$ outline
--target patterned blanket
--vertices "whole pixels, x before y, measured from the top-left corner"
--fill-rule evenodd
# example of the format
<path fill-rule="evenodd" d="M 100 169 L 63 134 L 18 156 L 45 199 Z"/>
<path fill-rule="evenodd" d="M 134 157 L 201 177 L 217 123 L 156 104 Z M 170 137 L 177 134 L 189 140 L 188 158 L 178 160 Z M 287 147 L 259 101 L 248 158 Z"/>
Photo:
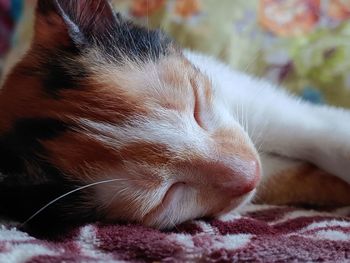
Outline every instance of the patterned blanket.
<path fill-rule="evenodd" d="M 230 214 L 214 220 L 200 220 L 189 222 L 175 228 L 171 231 L 164 232 L 135 225 L 105 225 L 99 224 L 83 226 L 52 240 L 40 240 L 18 230 L 3 225 L 0 229 L 0 262 L 138 262 L 283 262 L 350 262 L 350 207 L 326 212 L 299 209 L 288 207 L 264 206 L 257 206 L 251 205 L 239 214 Z"/>

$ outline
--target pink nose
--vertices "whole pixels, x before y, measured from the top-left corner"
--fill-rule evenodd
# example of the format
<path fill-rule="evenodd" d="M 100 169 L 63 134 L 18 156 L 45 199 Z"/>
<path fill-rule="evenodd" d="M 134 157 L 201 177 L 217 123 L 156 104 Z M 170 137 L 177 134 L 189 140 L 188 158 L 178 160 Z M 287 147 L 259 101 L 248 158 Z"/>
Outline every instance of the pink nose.
<path fill-rule="evenodd" d="M 261 177 L 261 172 L 259 160 L 253 159 L 248 160 L 236 159 L 210 163 L 202 166 L 202 168 L 206 178 L 205 179 L 209 181 L 210 185 L 211 185 L 224 194 L 226 194 L 232 197 L 238 197 L 248 193 L 255 189 Z"/>
<path fill-rule="evenodd" d="M 226 179 L 226 176 L 223 174 L 222 180 L 220 180 L 220 184 L 223 189 L 230 193 L 234 196 L 240 196 L 250 192 L 256 188 L 260 180 L 261 174 L 260 163 L 256 160 L 248 160 L 244 161 L 240 160 L 241 163 L 238 168 L 234 166 L 230 168 L 227 168 L 227 172 L 232 174 L 228 174 L 229 178 Z"/>

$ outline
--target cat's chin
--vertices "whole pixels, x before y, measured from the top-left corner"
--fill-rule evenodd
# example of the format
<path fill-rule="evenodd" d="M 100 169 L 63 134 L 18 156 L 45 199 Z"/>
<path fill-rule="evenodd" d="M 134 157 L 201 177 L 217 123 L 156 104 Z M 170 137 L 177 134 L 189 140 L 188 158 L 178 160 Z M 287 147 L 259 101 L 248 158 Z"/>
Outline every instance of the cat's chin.
<path fill-rule="evenodd" d="M 160 203 L 145 216 L 142 223 L 145 225 L 161 229 L 166 229 L 171 228 L 180 223 L 193 218 L 198 210 L 199 209 L 192 206 L 193 200 L 197 200 L 197 190 L 183 183 L 175 183 L 168 189 Z"/>
<path fill-rule="evenodd" d="M 232 206 L 227 206 L 229 207 L 225 208 L 215 215 L 215 217 L 222 216 L 231 212 L 235 212 L 234 211 L 238 212 L 244 207 L 251 202 L 254 197 L 256 193 L 256 188 L 248 193 L 236 199 L 232 202 Z"/>
<path fill-rule="evenodd" d="M 214 218 L 228 213 L 237 210 L 237 211 L 251 201 L 256 191 L 255 189 L 239 197 L 235 198 L 224 204 L 218 204 L 217 207 L 211 207 L 198 201 L 198 191 L 183 183 L 176 183 L 169 188 L 160 204 L 157 206 L 143 218 L 142 222 L 144 225 L 160 229 L 171 229 L 184 222 L 194 219 L 205 217 L 210 217 Z"/>

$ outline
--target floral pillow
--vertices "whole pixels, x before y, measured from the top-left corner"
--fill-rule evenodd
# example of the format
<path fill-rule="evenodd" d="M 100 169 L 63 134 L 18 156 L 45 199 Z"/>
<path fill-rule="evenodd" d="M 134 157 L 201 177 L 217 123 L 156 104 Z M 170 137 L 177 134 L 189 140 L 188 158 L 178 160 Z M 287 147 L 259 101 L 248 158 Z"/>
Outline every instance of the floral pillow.
<path fill-rule="evenodd" d="M 187 47 L 213 55 L 225 61 L 236 68 L 266 78 L 283 85 L 292 91 L 306 99 L 316 103 L 328 103 L 346 107 L 350 107 L 350 0 L 344 0 L 235 0 L 129 0 L 125 1 L 115 0 L 115 5 L 125 13 L 142 22 L 155 27 L 159 26 L 176 38 L 178 42 Z"/>
<path fill-rule="evenodd" d="M 317 103 L 327 103 L 350 108 L 350 0 L 200 0 L 111 0 L 117 9 L 139 22 L 154 27 L 161 27 L 176 39 L 183 46 L 215 56 L 236 68 L 281 84 L 305 99 Z M 30 40 L 35 0 L 22 1 L 25 7 L 23 16 L 15 39 L 18 47 Z M 0 4 L 9 6 L 22 0 L 0 0 Z"/>

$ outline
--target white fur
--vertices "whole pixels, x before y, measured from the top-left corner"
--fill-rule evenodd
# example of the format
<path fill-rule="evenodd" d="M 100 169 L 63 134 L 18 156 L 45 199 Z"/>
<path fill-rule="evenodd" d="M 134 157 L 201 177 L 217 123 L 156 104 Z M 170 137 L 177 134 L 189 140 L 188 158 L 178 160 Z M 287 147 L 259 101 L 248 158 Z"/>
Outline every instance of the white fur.
<path fill-rule="evenodd" d="M 221 100 L 221 105 L 229 107 L 233 116 L 238 116 L 237 120 L 244 126 L 259 150 L 269 154 L 274 154 L 294 159 L 311 162 L 329 172 L 350 183 L 350 141 L 350 112 L 346 110 L 328 106 L 311 105 L 277 87 L 262 80 L 255 79 L 242 73 L 234 71 L 227 66 L 212 58 L 186 51 L 187 58 L 203 72 L 211 78 L 215 92 L 219 95 L 215 98 Z M 263 159 L 263 166 L 268 173 L 275 173 L 277 169 L 295 164 L 289 161 L 275 158 L 270 155 Z"/>

